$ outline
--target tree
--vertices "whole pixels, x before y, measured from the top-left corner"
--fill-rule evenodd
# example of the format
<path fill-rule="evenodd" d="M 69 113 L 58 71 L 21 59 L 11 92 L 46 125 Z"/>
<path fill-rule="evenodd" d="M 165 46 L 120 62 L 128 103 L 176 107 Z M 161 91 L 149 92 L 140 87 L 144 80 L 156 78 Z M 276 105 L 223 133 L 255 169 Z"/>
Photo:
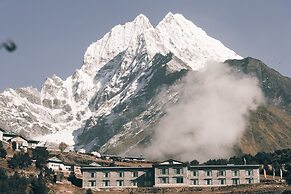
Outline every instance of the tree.
<path fill-rule="evenodd" d="M 191 161 L 190 164 L 191 165 L 199 165 L 199 161 L 195 159 Z"/>
<path fill-rule="evenodd" d="M 20 176 L 18 173 L 14 173 L 14 175 L 10 177 L 9 177 L 7 185 L 6 192 L 3 193 L 7 193 L 8 190 L 9 192 L 10 193 L 24 193 L 24 192 L 27 188 L 29 182 L 28 181 L 25 177 Z"/>
<path fill-rule="evenodd" d="M 28 153 L 18 153 L 14 154 L 13 158 L 7 163 L 9 163 L 9 167 L 14 169 L 15 168 L 20 168 L 22 169 L 28 167 L 30 164 L 31 166 L 31 158 L 30 158 Z"/>
<path fill-rule="evenodd" d="M 16 142 L 14 140 L 12 143 L 12 149 L 15 150 L 16 150 Z"/>
<path fill-rule="evenodd" d="M 45 167 L 44 170 L 44 174 L 45 180 L 50 182 L 53 183 L 54 179 L 54 172 L 51 168 Z"/>
<path fill-rule="evenodd" d="M 77 178 L 74 172 L 71 172 L 68 178 L 68 182 L 69 181 L 74 185 L 78 187 L 82 187 L 82 180 Z"/>
<path fill-rule="evenodd" d="M 7 173 L 5 169 L 0 167 L 0 182 L 2 180 L 6 180 L 8 178 Z"/>
<path fill-rule="evenodd" d="M 66 143 L 62 142 L 59 144 L 59 148 L 62 153 L 68 146 Z"/>
<path fill-rule="evenodd" d="M 46 163 L 47 159 L 48 159 L 49 153 L 45 147 L 36 147 L 32 152 L 32 158 L 36 160 L 36 167 L 41 168 L 43 168 Z"/>
<path fill-rule="evenodd" d="M 228 161 L 227 159 L 211 159 L 207 161 L 203 164 L 208 165 L 225 165 L 229 162 Z"/>
<path fill-rule="evenodd" d="M 7 154 L 7 152 L 3 146 L 2 142 L 0 140 L 0 156 L 1 158 L 5 158 Z"/>
<path fill-rule="evenodd" d="M 37 178 L 33 178 L 31 182 L 31 194 L 46 194 L 48 193 L 48 189 L 42 176 L 41 175 Z"/>
<path fill-rule="evenodd" d="M 93 194 L 93 193 L 91 189 L 87 189 L 86 194 Z"/>

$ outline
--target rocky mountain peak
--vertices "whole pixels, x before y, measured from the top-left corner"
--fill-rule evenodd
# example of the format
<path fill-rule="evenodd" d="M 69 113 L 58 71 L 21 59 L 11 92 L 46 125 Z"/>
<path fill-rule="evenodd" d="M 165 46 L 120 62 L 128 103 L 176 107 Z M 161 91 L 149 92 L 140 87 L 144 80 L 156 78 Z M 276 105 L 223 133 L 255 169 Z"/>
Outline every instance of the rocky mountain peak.
<path fill-rule="evenodd" d="M 159 88 L 166 84 L 172 84 L 184 74 L 186 69 L 199 70 L 204 67 L 207 60 L 222 61 L 230 58 L 235 59 L 241 59 L 239 55 L 227 48 L 220 42 L 210 37 L 200 28 L 179 14 L 168 13 L 165 17 L 157 26 L 153 27 L 146 16 L 140 14 L 132 21 L 114 27 L 100 39 L 90 44 L 85 53 L 82 67 L 71 76 L 64 80 L 55 75 L 45 81 L 40 92 L 34 90 L 30 92 L 26 89 L 1 93 L 0 98 L 4 103 L 0 104 L 0 112 L 4 115 L 0 125 L 5 122 L 8 129 L 15 129 L 38 138 L 55 142 L 65 141 L 69 144 L 76 144 L 87 149 L 91 149 L 97 146 L 96 142 L 102 143 L 109 138 L 118 130 L 130 129 L 134 125 L 131 120 L 140 114 L 145 114 L 142 116 L 149 117 L 146 113 L 152 104 Z M 161 104 L 155 108 L 151 107 L 152 111 L 160 112 Z M 106 130 L 113 122 L 115 125 Z M 102 132 L 104 137 L 99 136 Z M 45 136 L 42 134 L 50 134 Z"/>

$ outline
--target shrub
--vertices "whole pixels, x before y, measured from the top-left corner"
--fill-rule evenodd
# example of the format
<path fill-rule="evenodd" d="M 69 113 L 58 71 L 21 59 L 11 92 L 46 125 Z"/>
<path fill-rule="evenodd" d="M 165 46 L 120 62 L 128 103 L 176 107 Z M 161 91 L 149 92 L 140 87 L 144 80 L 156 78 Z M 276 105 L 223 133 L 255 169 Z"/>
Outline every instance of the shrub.
<path fill-rule="evenodd" d="M 31 158 L 30 158 L 28 153 L 16 153 L 16 155 L 15 153 L 13 157 L 9 162 L 9 167 L 14 169 L 15 168 L 22 168 L 20 169 L 24 168 L 29 167 L 27 166 L 31 165 Z"/>
<path fill-rule="evenodd" d="M 36 147 L 32 152 L 32 158 L 36 160 L 36 167 L 41 168 L 43 168 L 45 165 L 49 155 L 49 153 L 45 147 Z"/>
<path fill-rule="evenodd" d="M 46 185 L 43 177 L 41 176 L 37 177 L 39 178 L 32 178 L 31 183 L 31 194 L 46 194 L 48 193 L 48 189 Z"/>
<path fill-rule="evenodd" d="M 93 194 L 93 193 L 91 189 L 87 189 L 86 194 Z"/>
<path fill-rule="evenodd" d="M 0 147 L 0 157 L 2 158 L 6 158 L 7 152 L 3 147 Z"/>

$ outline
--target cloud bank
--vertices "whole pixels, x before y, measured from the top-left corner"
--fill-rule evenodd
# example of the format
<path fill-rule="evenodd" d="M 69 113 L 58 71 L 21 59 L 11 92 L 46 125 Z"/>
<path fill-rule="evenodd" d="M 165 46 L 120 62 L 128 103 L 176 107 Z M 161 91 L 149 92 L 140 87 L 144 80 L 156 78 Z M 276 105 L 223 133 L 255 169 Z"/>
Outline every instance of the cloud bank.
<path fill-rule="evenodd" d="M 211 158 L 223 158 L 228 157 L 233 154 L 233 146 L 238 143 L 240 138 L 246 127 L 249 114 L 251 110 L 255 110 L 260 104 L 264 103 L 264 97 L 256 78 L 239 72 L 228 65 L 223 63 L 213 63 L 208 64 L 203 72 L 190 72 L 181 83 L 176 88 L 180 95 L 179 101 L 174 105 L 168 108 L 165 115 L 155 130 L 154 136 L 150 146 L 146 148 L 146 155 L 152 159 L 164 159 L 173 158 L 188 161 L 197 159 L 201 162 Z"/>

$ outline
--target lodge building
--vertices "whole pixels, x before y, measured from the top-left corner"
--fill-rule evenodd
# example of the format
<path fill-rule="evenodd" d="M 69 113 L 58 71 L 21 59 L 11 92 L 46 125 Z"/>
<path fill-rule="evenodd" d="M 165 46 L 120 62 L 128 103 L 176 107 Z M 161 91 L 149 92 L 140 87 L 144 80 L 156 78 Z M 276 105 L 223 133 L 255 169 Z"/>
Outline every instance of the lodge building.
<path fill-rule="evenodd" d="M 108 167 L 96 166 L 82 167 L 81 169 L 83 176 L 82 187 L 94 189 L 121 187 L 187 187 L 224 186 L 244 184 L 252 184 L 259 183 L 260 181 L 259 171 L 260 165 L 191 165 L 175 160 L 168 160 L 160 163 L 155 164 L 150 167 Z"/>

